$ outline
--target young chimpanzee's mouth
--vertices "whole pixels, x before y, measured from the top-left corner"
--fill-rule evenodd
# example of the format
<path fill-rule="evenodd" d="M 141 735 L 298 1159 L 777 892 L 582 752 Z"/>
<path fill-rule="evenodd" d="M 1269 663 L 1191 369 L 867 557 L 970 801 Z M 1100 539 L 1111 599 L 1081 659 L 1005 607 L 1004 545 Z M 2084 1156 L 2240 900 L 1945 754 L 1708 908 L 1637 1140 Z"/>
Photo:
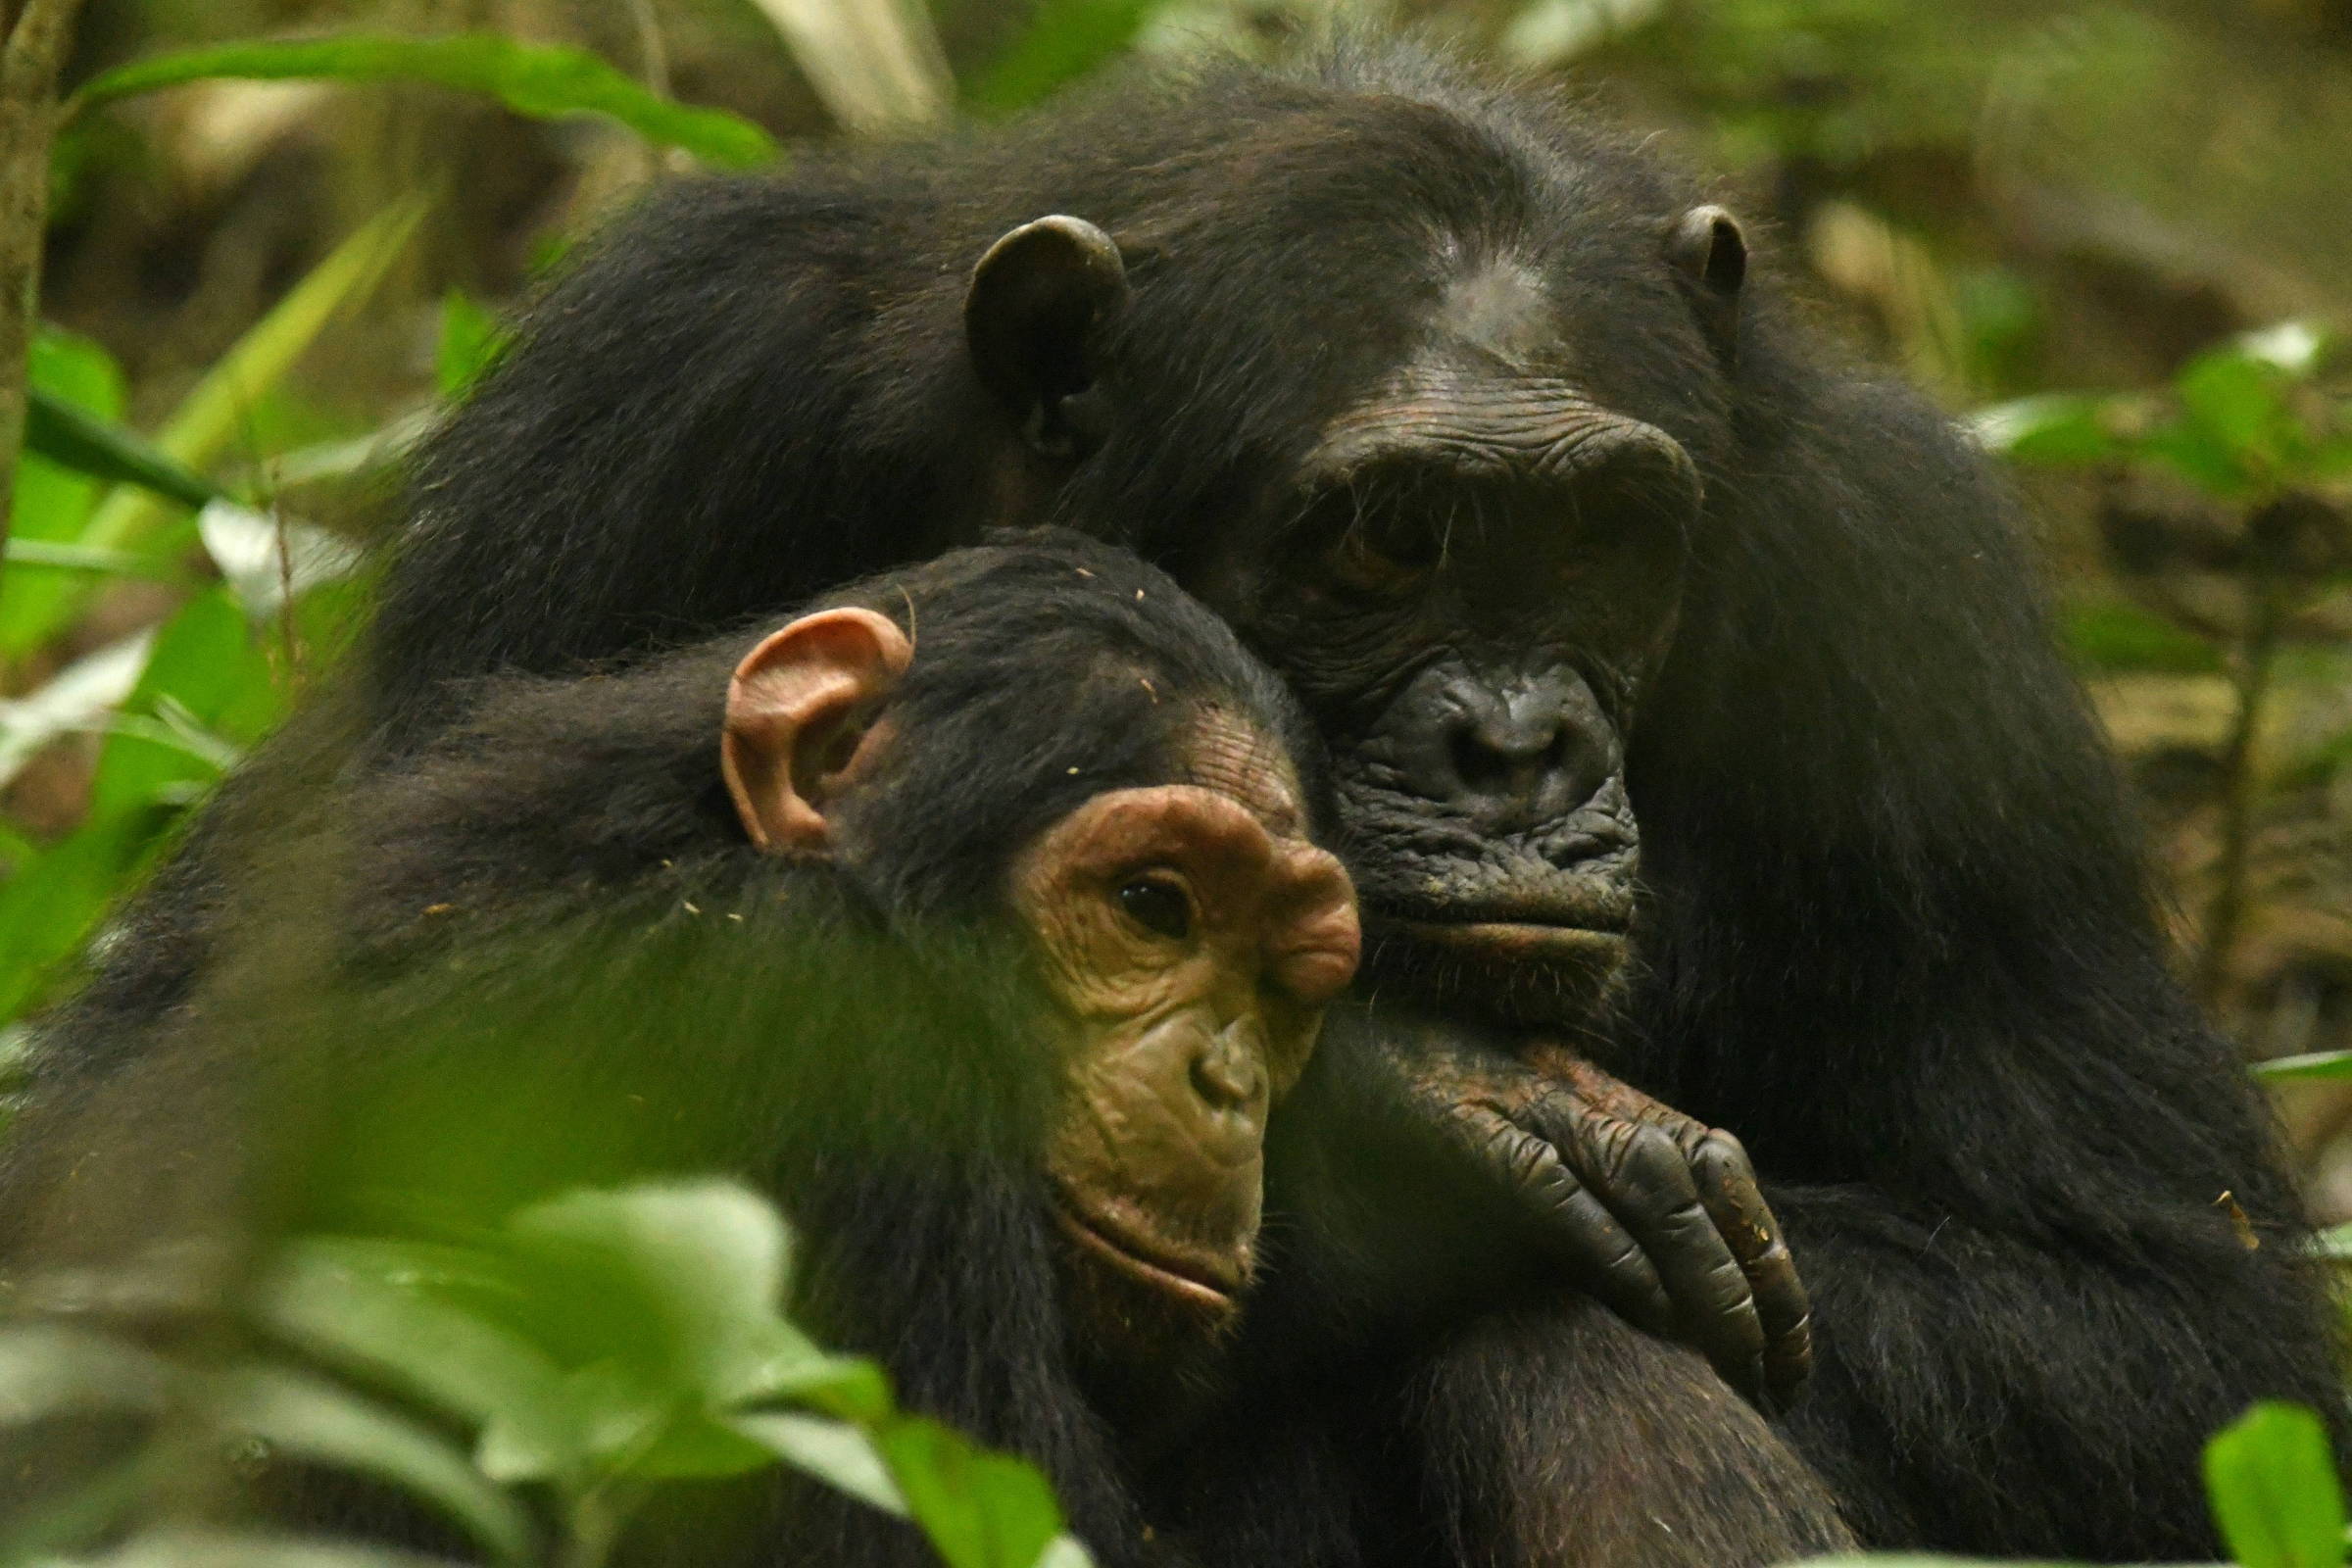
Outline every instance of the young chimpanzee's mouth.
<path fill-rule="evenodd" d="M 1244 1283 L 1242 1265 L 1232 1260 L 1177 1251 L 1164 1244 L 1144 1241 L 1105 1216 L 1087 1212 L 1066 1197 L 1054 1204 L 1056 1218 L 1065 1234 L 1088 1255 L 1125 1277 L 1206 1315 L 1222 1317 L 1236 1310 L 1236 1298 Z"/>

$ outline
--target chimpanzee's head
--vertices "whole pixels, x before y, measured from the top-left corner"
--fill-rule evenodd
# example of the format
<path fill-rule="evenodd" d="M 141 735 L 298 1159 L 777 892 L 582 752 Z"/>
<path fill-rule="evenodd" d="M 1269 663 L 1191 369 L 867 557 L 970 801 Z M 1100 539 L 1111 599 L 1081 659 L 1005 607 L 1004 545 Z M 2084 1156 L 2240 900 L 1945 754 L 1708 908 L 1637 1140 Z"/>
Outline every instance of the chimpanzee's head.
<path fill-rule="evenodd" d="M 1726 450 L 1745 248 L 1736 221 L 1622 157 L 1579 161 L 1575 127 L 1542 124 L 1515 108 L 1525 146 L 1435 104 L 1300 92 L 1294 104 L 1236 128 L 1230 142 L 1159 170 L 1142 210 L 1042 218 L 1006 233 L 977 261 L 965 306 L 973 367 L 1028 443 L 1024 484 L 1058 486 L 1067 514 L 1094 514 L 1109 493 L 1166 501 L 1136 541 L 1222 613 L 1301 697 L 1331 747 L 1344 852 L 1363 896 L 1376 963 L 1453 1000 L 1524 1018 L 1576 1015 L 1620 969 L 1635 904 L 1638 837 L 1625 778 L 1626 738 L 1642 691 L 1672 638 L 1706 473 Z"/>
<path fill-rule="evenodd" d="M 1025 932 L 1046 1009 L 1040 1043 L 1063 1080 L 1043 1154 L 1080 1302 L 1101 1330 L 1192 1336 L 1226 1325 L 1252 1269 L 1267 1110 L 1299 1077 L 1324 1008 L 1351 980 L 1358 951 L 1352 887 L 1336 858 L 1310 843 L 1312 736 L 1288 696 L 1213 616 L 1140 560 L 1071 535 L 1011 547 L 981 547 L 853 588 L 760 640 L 734 670 L 722 736 L 723 776 L 745 833 L 769 854 L 827 860 L 895 918 L 1006 914 Z"/>

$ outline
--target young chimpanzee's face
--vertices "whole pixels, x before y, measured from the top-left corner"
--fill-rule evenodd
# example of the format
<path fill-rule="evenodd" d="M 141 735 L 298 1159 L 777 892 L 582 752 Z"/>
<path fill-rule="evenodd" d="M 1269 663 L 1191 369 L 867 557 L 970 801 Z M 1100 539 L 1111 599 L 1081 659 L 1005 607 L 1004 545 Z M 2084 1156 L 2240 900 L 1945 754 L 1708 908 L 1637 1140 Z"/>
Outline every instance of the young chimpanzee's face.
<path fill-rule="evenodd" d="M 1260 1209 L 1263 1138 L 1268 1107 L 1296 1082 L 1315 1042 L 1323 1009 L 1352 979 L 1358 947 L 1352 888 L 1336 858 L 1301 839 L 1297 784 L 1277 747 L 1213 711 L 1197 723 L 1185 782 L 1108 792 L 1089 800 L 1023 852 L 1013 871 L 1012 905 L 1037 941 L 1056 1009 L 1069 1097 L 1046 1156 L 1063 1229 L 1078 1249 L 1084 1292 L 1098 1318 L 1130 1329 L 1213 1329 L 1230 1320 L 1251 1266 Z"/>
<path fill-rule="evenodd" d="M 1197 702 L 1174 723 L 1168 778 L 1088 794 L 1017 849 L 999 885 L 1034 955 L 1044 1000 L 1035 1058 L 1057 1076 L 1041 1160 L 1066 1250 L 1072 1299 L 1097 1342 L 1138 1353 L 1212 1335 L 1231 1321 L 1250 1272 L 1259 1220 L 1265 1116 L 1303 1069 L 1326 1006 L 1351 980 L 1359 953 L 1353 889 L 1337 859 L 1307 841 L 1300 780 L 1282 745 L 1250 717 Z M 925 745 L 920 726 L 892 711 L 890 692 L 917 656 L 895 622 L 866 609 L 836 609 L 806 616 L 761 641 L 736 670 L 721 753 L 726 780 L 748 836 L 764 852 L 846 862 L 889 851 L 872 837 L 885 828 L 849 809 L 902 750 Z"/>

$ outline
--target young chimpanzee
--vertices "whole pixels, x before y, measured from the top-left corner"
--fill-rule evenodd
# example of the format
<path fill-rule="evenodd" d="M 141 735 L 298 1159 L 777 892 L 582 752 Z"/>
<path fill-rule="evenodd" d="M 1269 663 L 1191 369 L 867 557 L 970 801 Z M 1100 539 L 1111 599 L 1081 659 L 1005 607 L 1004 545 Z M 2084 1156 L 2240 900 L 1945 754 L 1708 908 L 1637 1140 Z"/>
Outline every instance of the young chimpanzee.
<path fill-rule="evenodd" d="M 1311 842 L 1305 720 L 1223 625 L 1149 565 L 1070 534 L 966 550 L 829 595 L 780 629 L 728 635 L 611 676 L 488 681 L 449 735 L 330 802 L 269 894 L 337 907 L 322 986 L 287 986 L 270 972 L 285 950 L 286 912 L 257 906 L 229 968 L 265 976 L 215 995 L 183 1039 L 80 1106 L 36 1106 L 16 1135 L 58 1176 L 34 1259 L 55 1262 L 179 1210 L 196 1229 L 220 1191 L 187 1173 L 284 1127 L 294 1148 L 245 1179 L 282 1224 L 374 1230 L 485 1216 L 561 1186 L 666 1171 L 732 1173 L 772 1191 L 804 1237 L 795 1312 L 831 1342 L 881 1357 L 907 1404 L 1042 1463 L 1081 1536 L 1108 1563 L 1155 1552 L 1119 1477 L 1150 1456 L 1237 1309 L 1253 1268 L 1266 1114 L 1302 1071 L 1326 1005 L 1353 977 L 1358 942 L 1352 887 L 1337 859 Z M 859 1563 L 925 1560 L 908 1527 L 845 1499 L 797 1493 L 756 1531 L 745 1561 Z M 92 1161 L 83 1130 L 136 1157 Z"/>

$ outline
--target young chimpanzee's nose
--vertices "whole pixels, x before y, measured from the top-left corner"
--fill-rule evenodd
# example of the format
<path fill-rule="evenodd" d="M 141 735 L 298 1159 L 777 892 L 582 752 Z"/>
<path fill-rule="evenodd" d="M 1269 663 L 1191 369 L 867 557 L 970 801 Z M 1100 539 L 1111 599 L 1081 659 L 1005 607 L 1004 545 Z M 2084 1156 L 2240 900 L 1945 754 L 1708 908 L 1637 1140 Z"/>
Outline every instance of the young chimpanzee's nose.
<path fill-rule="evenodd" d="M 1196 1092 L 1213 1111 L 1253 1112 L 1264 1107 L 1268 1090 L 1265 1044 L 1260 1031 L 1246 1020 L 1237 1020 L 1203 1041 L 1191 1065 L 1190 1078 Z"/>
<path fill-rule="evenodd" d="M 1495 679 L 1455 669 L 1427 671 L 1401 694 L 1394 713 L 1396 748 L 1407 784 L 1425 798 L 1454 807 L 1483 832 L 1527 830 L 1561 818 L 1591 799 L 1617 769 L 1618 752 L 1614 732 L 1582 677 L 1572 671 L 1553 670 Z"/>

